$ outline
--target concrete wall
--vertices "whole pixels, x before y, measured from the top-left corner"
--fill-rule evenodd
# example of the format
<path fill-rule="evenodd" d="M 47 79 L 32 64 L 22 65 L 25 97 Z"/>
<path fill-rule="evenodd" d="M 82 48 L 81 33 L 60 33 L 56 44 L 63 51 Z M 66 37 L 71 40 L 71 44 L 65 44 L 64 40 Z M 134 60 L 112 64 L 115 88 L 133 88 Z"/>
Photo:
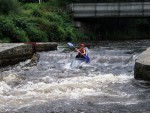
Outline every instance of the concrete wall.
<path fill-rule="evenodd" d="M 74 3 L 70 5 L 70 8 L 73 14 L 73 17 L 76 18 L 82 18 L 99 17 L 149 17 L 150 15 L 150 2 L 133 2 L 129 3 Z"/>
<path fill-rule="evenodd" d="M 144 80 L 150 81 L 150 48 L 148 48 L 148 49 L 141 54 L 140 54 L 136 60 L 134 70 L 134 75 L 135 79 Z"/>
<path fill-rule="evenodd" d="M 57 43 L 38 43 L 35 45 L 35 49 L 37 52 L 48 51 L 57 50 Z"/>
<path fill-rule="evenodd" d="M 15 64 L 19 62 L 24 60 L 29 59 L 31 58 L 34 52 L 49 51 L 58 49 L 57 48 L 57 43 L 31 43 L 31 42 L 27 44 L 21 43 L 1 43 L 0 46 L 0 67 L 9 66 L 7 65 Z"/>

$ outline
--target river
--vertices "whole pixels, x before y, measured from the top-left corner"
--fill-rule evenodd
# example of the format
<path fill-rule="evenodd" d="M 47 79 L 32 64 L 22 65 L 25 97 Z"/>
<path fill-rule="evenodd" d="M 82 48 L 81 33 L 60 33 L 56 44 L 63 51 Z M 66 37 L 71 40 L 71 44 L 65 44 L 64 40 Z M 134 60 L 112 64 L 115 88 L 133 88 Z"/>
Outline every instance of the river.
<path fill-rule="evenodd" d="M 13 113 L 150 113 L 150 87 L 149 82 L 143 81 L 138 81 L 134 79 L 134 66 L 135 60 L 140 53 L 150 46 L 149 40 L 144 40 L 138 41 L 106 41 L 95 43 L 91 43 L 87 45 L 90 51 L 89 56 L 91 60 L 90 64 L 86 64 L 77 68 L 72 69 L 69 65 L 72 59 L 77 53 L 68 47 L 67 44 L 59 44 L 57 51 L 42 52 L 38 53 L 40 57 L 38 62 L 32 62 L 29 60 L 20 63 L 13 66 L 9 66 L 5 68 L 1 68 L 0 75 L 0 112 Z"/>

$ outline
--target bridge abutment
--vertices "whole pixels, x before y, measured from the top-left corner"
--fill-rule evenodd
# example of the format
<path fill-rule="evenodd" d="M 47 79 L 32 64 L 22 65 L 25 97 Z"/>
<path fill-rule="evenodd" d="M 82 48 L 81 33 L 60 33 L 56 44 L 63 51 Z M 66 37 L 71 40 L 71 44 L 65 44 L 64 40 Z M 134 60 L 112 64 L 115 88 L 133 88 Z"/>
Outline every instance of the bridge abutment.
<path fill-rule="evenodd" d="M 150 81 L 150 48 L 148 48 L 148 49 L 141 54 L 140 54 L 136 60 L 134 70 L 134 75 L 135 79 L 142 80 Z"/>

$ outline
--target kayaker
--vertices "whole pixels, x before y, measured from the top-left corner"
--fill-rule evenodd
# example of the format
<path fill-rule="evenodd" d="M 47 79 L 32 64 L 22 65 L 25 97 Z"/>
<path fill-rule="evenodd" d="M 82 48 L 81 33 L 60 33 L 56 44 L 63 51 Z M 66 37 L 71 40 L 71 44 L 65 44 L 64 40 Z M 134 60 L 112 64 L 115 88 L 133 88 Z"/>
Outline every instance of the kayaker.
<path fill-rule="evenodd" d="M 87 54 L 86 53 L 85 44 L 81 43 L 83 44 L 80 44 L 80 48 L 78 49 L 76 48 L 77 53 L 78 51 L 78 56 L 77 54 L 76 58 L 86 58 L 83 56 Z"/>

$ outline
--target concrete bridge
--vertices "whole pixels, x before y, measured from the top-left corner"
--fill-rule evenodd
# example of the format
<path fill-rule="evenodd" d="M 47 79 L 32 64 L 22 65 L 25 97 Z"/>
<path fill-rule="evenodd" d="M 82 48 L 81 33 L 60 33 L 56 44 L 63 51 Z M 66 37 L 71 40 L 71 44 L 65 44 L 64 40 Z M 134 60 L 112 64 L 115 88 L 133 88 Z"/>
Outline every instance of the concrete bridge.
<path fill-rule="evenodd" d="M 73 14 L 73 17 L 76 18 L 91 18 L 108 17 L 149 17 L 150 15 L 150 2 L 130 2 L 126 3 L 74 3 L 70 4 L 70 8 Z"/>

